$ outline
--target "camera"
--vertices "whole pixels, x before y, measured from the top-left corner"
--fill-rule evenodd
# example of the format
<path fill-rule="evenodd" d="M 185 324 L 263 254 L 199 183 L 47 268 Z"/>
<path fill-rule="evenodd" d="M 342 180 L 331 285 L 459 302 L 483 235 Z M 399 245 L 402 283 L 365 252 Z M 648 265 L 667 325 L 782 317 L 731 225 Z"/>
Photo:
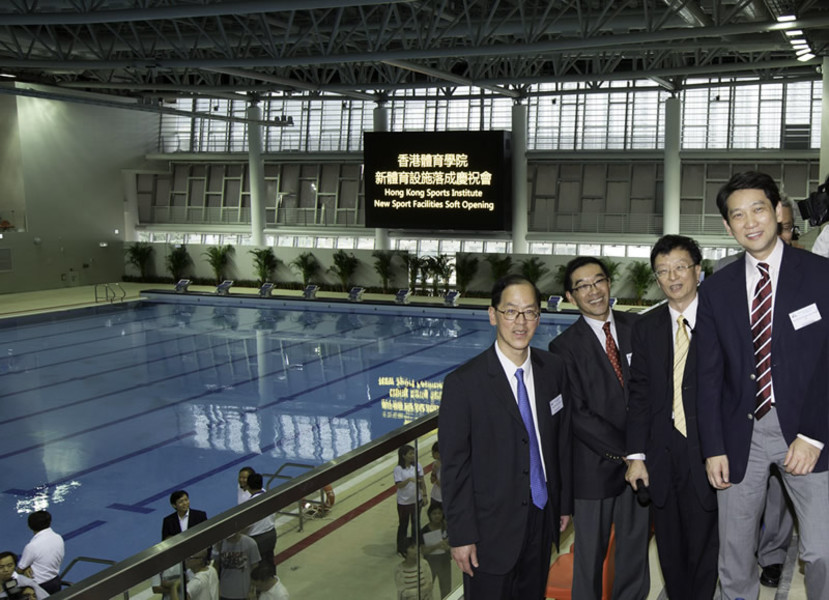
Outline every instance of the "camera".
<path fill-rule="evenodd" d="M 6 593 L 7 597 L 11 600 L 15 600 L 24 599 L 23 592 L 18 583 L 14 578 L 11 578 L 2 582 L 2 591 Z"/>
<path fill-rule="evenodd" d="M 826 192 L 829 188 L 829 176 L 827 180 L 821 185 L 806 199 L 797 202 L 800 213 L 804 221 L 808 221 L 811 227 L 816 227 L 821 225 L 829 220 L 829 193 Z"/>

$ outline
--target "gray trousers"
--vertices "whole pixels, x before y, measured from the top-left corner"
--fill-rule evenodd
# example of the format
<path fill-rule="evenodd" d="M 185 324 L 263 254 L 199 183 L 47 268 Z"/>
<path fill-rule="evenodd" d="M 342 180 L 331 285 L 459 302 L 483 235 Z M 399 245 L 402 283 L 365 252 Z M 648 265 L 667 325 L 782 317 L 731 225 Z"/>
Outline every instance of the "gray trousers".
<path fill-rule="evenodd" d="M 784 563 L 791 541 L 794 525 L 793 513 L 786 493 L 783 487 L 782 477 L 779 469 L 775 466 L 771 470 L 768 482 L 766 501 L 761 524 L 757 553 L 757 562 L 762 567 Z"/>
<path fill-rule="evenodd" d="M 759 575 L 755 555 L 758 526 L 764 508 L 770 464 L 777 464 L 781 470 L 783 482 L 795 508 L 798 522 L 802 524 L 800 532 L 800 558 L 805 564 L 805 580 L 807 595 L 810 600 L 823 600 L 829 596 L 829 477 L 826 472 L 797 476 L 784 473 L 783 464 L 788 447 L 782 435 L 775 409 L 759 420 L 755 421 L 745 479 L 718 493 L 720 547 L 719 556 L 719 572 L 722 600 L 734 600 L 738 598 L 753 600 L 759 597 Z"/>
<path fill-rule="evenodd" d="M 602 576 L 604 559 L 607 552 L 611 526 L 615 525 L 616 550 L 615 555 L 615 574 L 612 596 L 613 600 L 641 600 L 648 596 L 650 585 L 648 554 L 650 519 L 649 507 L 640 506 L 633 491 L 628 485 L 619 496 L 597 500 L 574 499 L 574 529 L 575 533 L 574 568 L 572 591 L 572 600 L 600 600 L 602 596 Z"/>

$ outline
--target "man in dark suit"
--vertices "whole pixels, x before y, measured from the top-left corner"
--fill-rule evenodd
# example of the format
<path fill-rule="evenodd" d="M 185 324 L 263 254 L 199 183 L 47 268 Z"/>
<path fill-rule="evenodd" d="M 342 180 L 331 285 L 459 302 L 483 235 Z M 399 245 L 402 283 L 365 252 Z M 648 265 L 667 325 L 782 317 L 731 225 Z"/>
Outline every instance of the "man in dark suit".
<path fill-rule="evenodd" d="M 493 286 L 489 318 L 496 337 L 494 345 L 448 375 L 444 382 L 439 417 L 443 501 L 452 556 L 464 574 L 465 599 L 536 600 L 543 599 L 553 542 L 558 544 L 559 534 L 567 525 L 572 509 L 569 402 L 564 396 L 565 374 L 563 362 L 545 351 L 529 347 L 540 318 L 540 293 L 530 281 L 514 274 L 501 279 Z"/>
<path fill-rule="evenodd" d="M 599 599 L 602 595 L 602 568 L 609 541 L 611 526 L 615 525 L 616 544 L 613 600 L 640 600 L 648 595 L 650 585 L 648 562 L 649 509 L 639 504 L 633 491 L 625 482 L 626 430 L 631 330 L 636 316 L 610 310 L 610 279 L 603 263 L 594 257 L 577 257 L 566 265 L 564 281 L 567 300 L 578 307 L 583 316 L 549 343 L 549 349 L 567 363 L 568 394 L 572 403 L 575 546 L 573 586 L 573 599 Z"/>
<path fill-rule="evenodd" d="M 185 490 L 177 490 L 172 493 L 170 497 L 170 503 L 176 511 L 164 518 L 162 529 L 162 540 L 187 530 L 190 527 L 207 520 L 206 512 L 190 508 L 189 496 Z"/>
<path fill-rule="evenodd" d="M 693 239 L 677 235 L 665 235 L 657 241 L 651 252 L 651 265 L 667 303 L 649 311 L 638 320 L 633 331 L 627 426 L 627 446 L 629 463 L 626 478 L 635 491 L 642 485 L 647 487 L 652 503 L 658 554 L 668 597 L 672 600 L 712 599 L 716 587 L 718 542 L 716 494 L 708 481 L 699 444 L 696 411 L 696 345 L 693 334 L 698 306 L 697 289 L 701 268 L 701 250 Z"/>
<path fill-rule="evenodd" d="M 696 336 L 698 345 L 698 419 L 701 445 L 709 481 L 718 491 L 720 545 L 719 572 L 723 598 L 757 598 L 759 590 L 755 553 L 757 528 L 764 504 L 770 464 L 778 465 L 800 521 L 800 559 L 806 564 L 805 579 L 808 598 L 829 598 L 829 502 L 826 452 L 822 450 L 829 434 L 827 391 L 827 340 L 829 336 L 829 261 L 785 244 L 777 236 L 781 216 L 779 190 L 769 175 L 751 171 L 734 175 L 720 190 L 716 199 L 727 230 L 747 252 L 742 258 L 722 269 L 701 286 Z"/>

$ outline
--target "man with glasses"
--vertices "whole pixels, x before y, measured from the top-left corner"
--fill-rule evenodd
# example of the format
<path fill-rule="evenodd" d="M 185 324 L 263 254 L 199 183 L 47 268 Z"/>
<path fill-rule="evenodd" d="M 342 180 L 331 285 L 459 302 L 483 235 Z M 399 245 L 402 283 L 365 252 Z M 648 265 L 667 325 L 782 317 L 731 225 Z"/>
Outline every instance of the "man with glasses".
<path fill-rule="evenodd" d="M 638 320 L 633 330 L 630 386 L 627 428 L 627 446 L 629 463 L 626 478 L 635 491 L 644 484 L 652 501 L 658 555 L 668 597 L 672 600 L 690 600 L 713 597 L 717 580 L 717 560 L 718 544 L 716 495 L 707 478 L 699 442 L 696 407 L 696 344 L 694 333 L 698 301 L 697 292 L 702 258 L 699 246 L 693 239 L 678 235 L 666 235 L 658 240 L 651 251 L 650 260 L 660 288 L 668 302 L 649 311 Z"/>
<path fill-rule="evenodd" d="M 648 560 L 649 510 L 638 503 L 634 492 L 625 480 L 626 432 L 630 344 L 634 315 L 610 310 L 611 281 L 602 262 L 594 257 L 579 257 L 567 263 L 564 281 L 567 301 L 578 306 L 582 316 L 549 344 L 550 351 L 564 359 L 567 367 L 568 395 L 572 403 L 574 490 L 574 522 L 576 542 L 574 559 L 573 598 L 602 598 L 602 569 L 609 542 L 611 526 L 615 525 L 616 538 L 614 600 L 640 600 L 648 596 L 650 586 Z"/>
<path fill-rule="evenodd" d="M 452 557 L 463 572 L 466 600 L 539 600 L 543 599 L 553 542 L 558 544 L 559 534 L 566 526 L 572 511 L 569 400 L 564 394 L 565 372 L 562 361 L 546 352 L 529 346 L 540 319 L 540 292 L 530 281 L 514 274 L 500 279 L 493 288 L 489 313 L 490 324 L 495 327 L 495 344 L 445 377 L 439 416 L 439 434 L 442 464 L 442 492 Z"/>

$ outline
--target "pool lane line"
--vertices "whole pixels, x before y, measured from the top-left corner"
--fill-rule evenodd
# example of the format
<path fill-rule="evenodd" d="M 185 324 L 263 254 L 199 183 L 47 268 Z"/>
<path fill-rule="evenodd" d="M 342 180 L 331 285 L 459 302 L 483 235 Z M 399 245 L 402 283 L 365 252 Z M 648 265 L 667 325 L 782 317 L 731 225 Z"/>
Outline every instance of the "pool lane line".
<path fill-rule="evenodd" d="M 275 405 L 294 400 L 302 396 L 348 379 L 356 375 L 377 369 L 391 363 L 403 360 L 426 351 L 432 350 L 447 343 L 453 342 L 461 339 L 469 335 L 480 333 L 480 331 L 470 331 L 453 338 L 449 338 L 418 349 L 395 358 L 392 358 L 373 364 L 369 367 L 362 369 L 350 374 L 338 377 L 320 384 L 307 388 L 303 391 L 281 397 L 271 402 L 260 405 L 256 409 L 268 408 Z M 453 365 L 444 370 L 448 371 L 457 367 L 459 365 Z M 375 403 L 386 395 L 384 395 L 370 402 Z"/>
<path fill-rule="evenodd" d="M 255 339 L 252 337 L 233 339 L 223 339 L 211 346 L 198 347 L 194 350 L 183 351 L 139 362 L 89 374 L 51 382 L 33 387 L 15 390 L 5 393 L 0 393 L 0 398 L 9 397 L 19 394 L 40 390 L 57 385 L 67 384 L 103 375 L 107 375 L 121 370 L 135 368 L 161 361 L 170 360 L 193 354 L 195 352 L 209 351 L 231 342 L 244 342 Z M 90 354 L 83 357 L 70 359 L 63 361 L 41 365 L 26 371 L 26 376 L 41 368 L 49 368 L 111 355 L 116 353 L 134 351 L 149 348 L 160 344 L 177 343 L 203 335 L 210 335 L 223 332 L 221 328 L 169 339 L 146 343 L 138 348 L 134 347 L 124 348 L 98 354 Z M 76 402 L 12 418 L 5 420 L 0 420 L 0 425 L 48 411 L 60 409 L 76 405 Z M 240 359 L 229 359 L 222 363 L 213 363 L 214 367 L 228 364 Z M 181 373 L 181 375 L 188 375 L 199 371 L 189 371 Z M 302 342 L 296 344 L 286 345 L 285 349 L 289 349 Z"/>
<path fill-rule="evenodd" d="M 63 319 L 56 318 L 36 323 L 19 325 L 14 327 L 0 329 L 0 343 L 5 344 L 34 342 L 45 339 L 49 340 L 68 335 L 74 335 L 87 332 L 93 333 L 101 329 L 110 329 L 118 325 L 136 324 L 140 325 L 146 322 L 175 316 L 175 314 L 143 314 L 139 317 L 126 321 L 117 321 L 108 326 L 105 321 L 101 321 L 102 318 L 114 316 L 123 316 L 127 312 L 114 312 L 108 313 L 92 314 Z M 21 337 L 5 339 L 2 333 L 16 331 L 21 328 L 30 327 L 43 327 L 59 325 L 63 323 L 81 325 L 77 328 Z M 107 340 L 116 337 L 108 334 L 108 336 L 80 342 L 84 343 Z M 33 353 L 38 350 L 25 350 L 22 355 Z M 71 344 L 64 344 L 55 348 L 71 347 Z M 79 323 L 86 320 L 93 321 L 92 323 Z M 132 313 L 137 309 L 129 309 Z M 198 320 L 210 320 L 208 318 Z"/>
<path fill-rule="evenodd" d="M 91 432 L 122 423 L 156 412 L 174 407 L 184 403 L 189 402 L 215 394 L 223 392 L 223 388 L 210 389 L 205 390 L 197 394 L 146 410 L 140 413 L 129 415 L 79 431 L 61 436 L 47 441 L 14 450 L 0 455 L 0 460 L 27 452 L 33 450 L 41 449 L 49 445 L 77 437 Z M 85 402 L 100 399 L 111 396 L 115 396 L 123 392 L 141 388 L 146 386 L 142 384 L 118 392 L 102 394 L 89 399 L 72 403 L 75 405 Z M 352 352 L 377 343 L 379 339 L 374 339 L 347 349 L 348 350 L 340 350 L 338 354 Z M 235 382 L 231 385 L 235 387 L 257 381 L 261 377 L 257 376 Z M 281 368 L 274 371 L 266 373 L 262 376 L 268 377 L 283 373 L 290 369 Z M 411 331 L 407 331 L 385 338 L 380 338 L 383 340 L 388 340 L 405 335 L 409 335 Z M 313 362 L 319 362 L 333 355 L 320 356 L 316 357 Z M 279 403 L 276 401 L 260 407 L 270 406 Z M 346 377 L 339 379 L 343 379 L 365 371 L 365 369 Z M 198 369 L 196 372 L 214 367 L 213 366 L 202 369 Z M 230 361 L 231 363 L 237 360 L 242 360 L 242 357 Z M 385 362 L 394 362 L 392 360 Z M 433 346 L 423 348 L 426 349 Z"/>
<path fill-rule="evenodd" d="M 192 375 L 207 370 L 229 365 L 250 358 L 247 356 L 241 356 L 237 358 L 229 358 L 223 362 L 214 362 L 209 365 L 203 367 L 180 372 L 148 382 L 141 383 L 114 391 L 108 392 L 103 392 L 93 396 L 77 400 L 58 406 L 49 407 L 36 411 L 0 420 L 0 426 L 6 425 L 21 420 L 60 410 L 74 407 L 86 403 L 147 387 L 179 378 Z M 318 337 L 313 340 L 301 341 L 285 345 L 280 351 L 290 349 L 312 341 L 322 340 L 338 334 L 340 332 Z M 170 358 L 185 356 L 194 352 L 186 352 L 168 357 L 163 357 L 160 359 L 153 359 L 153 362 Z M 228 384 L 234 386 L 249 383 L 256 379 L 248 379 Z M 253 338 L 243 338 L 231 341 L 235 342 L 244 342 Z M 46 387 L 51 384 L 47 384 L 36 388 L 24 391 L 34 391 Z M 280 370 L 275 372 L 264 374 L 267 376 L 279 374 Z M 215 346 L 211 346 L 210 349 L 223 345 L 220 343 Z M 106 372 L 109 373 L 119 370 L 120 368 Z M 0 459 L 4 458 L 8 455 L 0 455 Z M 174 406 L 179 402 L 169 405 Z M 359 347 L 365 347 L 364 343 Z M 316 359 L 328 358 L 328 356 Z M 73 381 L 69 379 L 66 383 Z M 93 377 L 94 375 L 84 377 Z M 197 349 L 196 352 L 202 349 Z"/>
<path fill-rule="evenodd" d="M 256 453 L 249 453 L 207 471 L 159 492 L 139 501 L 129 505 L 117 503 L 109 505 L 107 508 L 145 513 L 153 512 L 155 510 L 146 508 L 146 506 L 163 498 L 167 498 L 173 491 L 184 489 L 190 485 L 199 483 L 206 479 L 227 469 L 249 461 L 274 449 L 275 444 L 271 444 L 262 447 L 260 452 Z"/>
<path fill-rule="evenodd" d="M 108 522 L 101 520 L 97 520 L 89 523 L 79 528 L 74 530 L 67 533 L 62 534 L 64 541 L 67 541 L 105 524 Z"/>
<path fill-rule="evenodd" d="M 188 480 L 132 504 L 123 504 L 119 503 L 108 506 L 110 508 L 145 513 L 150 511 L 144 507 L 149 504 L 167 496 L 171 492 L 202 481 L 226 469 L 247 461 L 282 446 L 286 442 L 292 441 L 283 436 L 275 443 L 262 447 L 259 452 L 247 454 L 230 462 L 195 476 Z M 304 393 L 320 389 L 344 379 L 376 368 L 394 360 L 390 360 L 378 365 L 374 365 L 351 375 L 342 377 L 308 389 Z M 368 402 L 355 407 L 345 413 L 331 417 L 334 418 L 341 418 L 345 415 L 362 410 L 376 404 L 388 395 L 381 394 Z M 431 379 L 454 369 L 455 365 L 446 368 L 428 375 L 419 380 Z M 408 356 L 421 352 L 426 349 L 436 347 L 437 344 L 426 348 L 418 349 L 418 351 L 407 355 Z M 263 405 L 255 408 L 255 412 L 267 406 Z M 456 338 L 447 339 L 443 343 L 458 339 L 463 336 Z M 479 332 L 471 331 L 464 335 L 470 335 Z"/>
<path fill-rule="evenodd" d="M 43 487 L 55 486 L 72 481 L 77 478 L 107 467 L 112 465 L 158 449 L 176 442 L 192 437 L 196 435 L 196 431 L 190 431 L 156 443 L 121 456 L 87 468 L 53 481 L 47 482 L 29 490 L 25 490 L 13 488 L 7 489 L 2 493 L 6 494 L 20 496 L 31 496 L 41 491 Z"/>

